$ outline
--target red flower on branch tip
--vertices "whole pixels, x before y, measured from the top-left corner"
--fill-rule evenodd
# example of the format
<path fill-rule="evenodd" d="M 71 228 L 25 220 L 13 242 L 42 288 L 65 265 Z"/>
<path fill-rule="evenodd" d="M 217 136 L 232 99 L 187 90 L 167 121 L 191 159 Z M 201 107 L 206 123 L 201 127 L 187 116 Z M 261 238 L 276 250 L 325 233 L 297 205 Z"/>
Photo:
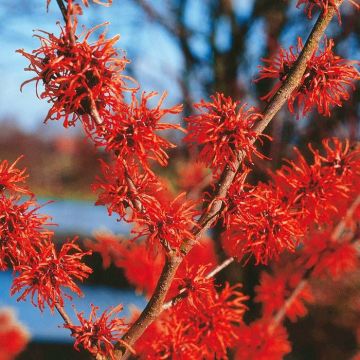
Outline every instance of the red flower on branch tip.
<path fill-rule="evenodd" d="M 138 160 L 143 165 L 145 169 L 149 170 L 148 161 L 150 159 L 157 161 L 160 165 L 167 166 L 168 157 L 166 150 L 176 146 L 156 133 L 159 131 L 174 129 L 184 131 L 179 125 L 163 122 L 159 122 L 165 117 L 170 114 L 174 115 L 179 114 L 182 110 L 182 105 L 178 105 L 168 108 L 161 108 L 166 96 L 166 91 L 159 99 L 158 104 L 154 107 L 149 106 L 149 102 L 153 97 L 157 96 L 157 92 L 142 93 L 139 101 L 137 98 L 137 93 L 133 92 L 130 105 L 123 103 L 119 103 L 114 109 L 114 113 L 111 113 L 106 121 L 107 125 L 102 131 L 100 129 L 94 139 L 98 146 L 104 146 L 107 151 L 113 151 L 116 156 L 122 159 L 131 159 Z"/>
<path fill-rule="evenodd" d="M 191 232 L 192 227 L 197 226 L 195 218 L 199 213 L 195 207 L 196 203 L 186 199 L 186 194 L 182 193 L 173 200 L 159 202 L 156 206 L 147 208 L 143 215 L 138 213 L 135 220 L 140 226 L 139 230 L 136 229 L 132 231 L 138 234 L 137 237 L 145 236 L 148 244 L 151 248 L 155 248 L 160 244 L 167 253 L 174 250 L 178 251 L 180 246 L 185 239 L 189 241 L 195 241 L 195 235 Z"/>
<path fill-rule="evenodd" d="M 96 205 L 102 205 L 106 206 L 110 215 L 114 213 L 118 214 L 120 219 L 127 221 L 132 221 L 134 217 L 141 216 L 144 209 L 156 207 L 158 203 L 156 196 L 162 190 L 162 186 L 158 179 L 150 173 L 142 170 L 139 165 L 134 162 L 125 163 L 123 159 L 116 158 L 113 163 L 109 164 L 100 159 L 102 177 L 97 177 L 95 182 L 92 186 L 93 191 L 100 191 Z"/>
<path fill-rule="evenodd" d="M 298 8 L 302 5 L 304 5 L 304 11 L 307 15 L 310 20 L 312 17 L 312 13 L 314 9 L 318 9 L 326 14 L 328 11 L 330 6 L 331 7 L 335 7 L 339 22 L 341 25 L 341 18 L 340 14 L 339 7 L 336 0 L 298 0 L 296 7 Z M 360 9 L 360 5 L 355 1 L 357 0 L 349 0 L 349 1 L 356 9 Z"/>
<path fill-rule="evenodd" d="M 0 193 L 6 190 L 16 193 L 21 193 L 31 195 L 31 193 L 26 186 L 22 185 L 28 177 L 26 173 L 26 169 L 21 170 L 16 167 L 17 163 L 24 157 L 20 155 L 10 166 L 7 160 L 3 160 L 0 164 Z"/>
<path fill-rule="evenodd" d="M 200 302 L 208 301 L 206 302 L 211 303 L 215 290 L 214 284 L 214 280 L 211 276 L 209 279 L 206 275 L 210 272 L 210 266 L 200 265 L 202 266 L 190 266 L 186 260 L 183 269 L 181 272 L 181 277 L 175 277 L 172 287 L 177 287 L 178 294 L 181 296 L 182 300 L 178 303 L 177 307 L 183 307 L 184 311 L 187 312 L 188 308 L 197 308 Z"/>
<path fill-rule="evenodd" d="M 77 313 L 77 317 L 81 325 L 64 324 L 64 327 L 70 329 L 75 340 L 74 347 L 78 351 L 82 348 L 87 350 L 95 356 L 100 355 L 108 357 L 113 360 L 115 360 L 114 351 L 115 350 L 114 343 L 119 342 L 134 353 L 134 350 L 125 342 L 121 340 L 122 335 L 125 333 L 128 327 L 123 318 L 117 316 L 123 309 L 122 305 L 119 305 L 109 310 L 111 311 L 105 310 L 98 318 L 97 314 L 98 308 L 97 306 L 91 305 L 91 311 L 88 319 L 84 318 L 84 312 Z"/>
<path fill-rule="evenodd" d="M 280 253 L 286 250 L 294 252 L 304 232 L 296 218 L 299 215 L 291 209 L 288 203 L 284 202 L 279 192 L 274 188 L 265 184 L 260 184 L 251 191 L 238 198 L 239 203 L 236 207 L 238 210 L 226 215 L 228 227 L 224 233 L 222 240 L 223 246 L 228 255 L 232 256 L 240 260 L 247 256 L 247 261 L 254 255 L 256 264 L 267 264 L 270 259 L 279 257 Z"/>
<path fill-rule="evenodd" d="M 185 119 L 188 124 L 188 134 L 184 140 L 189 143 L 196 146 L 199 145 L 200 149 L 199 159 L 211 168 L 220 171 L 227 165 L 233 167 L 240 151 L 245 158 L 250 161 L 254 154 L 261 158 L 266 158 L 256 148 L 254 144 L 255 140 L 260 136 L 254 129 L 256 122 L 261 119 L 261 114 L 257 113 L 254 108 L 247 108 L 246 104 L 240 106 L 240 102 L 227 97 L 220 93 L 211 96 L 211 102 L 202 101 L 193 106 L 201 113 L 189 117 Z"/>
<path fill-rule="evenodd" d="M 335 106 L 342 106 L 342 101 L 350 99 L 349 88 L 355 89 L 354 82 L 360 79 L 360 72 L 352 65 L 360 63 L 356 61 L 350 61 L 342 58 L 333 53 L 334 41 L 331 39 L 324 41 L 323 49 L 313 53 L 307 63 L 307 67 L 300 84 L 292 93 L 288 100 L 288 107 L 290 112 L 294 113 L 296 108 L 297 113 L 306 114 L 316 107 L 319 113 L 325 116 L 330 116 L 331 108 Z M 299 55 L 303 48 L 302 38 L 298 38 L 298 43 L 297 48 L 291 47 L 288 51 L 281 48 L 277 57 L 273 59 L 263 59 L 263 62 L 267 65 L 259 66 L 260 70 L 259 76 L 256 81 L 264 79 L 278 79 L 279 81 L 268 94 L 261 98 L 264 100 L 270 101 L 286 79 Z"/>
<path fill-rule="evenodd" d="M 90 36 L 97 30 L 99 26 L 92 29 L 79 36 L 82 41 L 74 40 L 77 22 L 75 17 L 73 22 L 68 22 L 65 28 L 61 28 L 61 33 L 59 37 L 41 30 L 42 35 L 35 35 L 41 41 L 41 46 L 30 54 L 21 49 L 17 51 L 29 60 L 30 64 L 25 70 L 37 73 L 35 77 L 24 82 L 22 86 L 35 80 L 38 91 L 39 82 L 43 82 L 44 90 L 39 97 L 48 101 L 52 106 L 47 115 L 45 120 L 59 120 L 63 118 L 65 127 L 72 126 L 79 120 L 81 120 L 87 133 L 93 131 L 96 126 L 102 124 L 105 116 L 123 96 L 123 91 L 128 89 L 125 83 L 126 76 L 121 73 L 129 61 L 124 57 L 118 58 L 118 52 L 113 48 L 119 37 L 119 35 L 107 40 L 104 33 L 93 43 L 88 42 Z"/>
<path fill-rule="evenodd" d="M 14 268 L 17 275 L 13 282 L 11 290 L 11 295 L 23 291 L 17 300 L 24 300 L 30 294 L 32 304 L 39 307 L 42 312 L 46 303 L 53 312 L 56 305 L 63 306 L 64 302 L 63 296 L 72 298 L 63 292 L 62 287 L 65 287 L 77 294 L 78 296 L 82 296 L 82 292 L 73 280 L 78 280 L 82 281 L 87 278 L 92 271 L 92 269 L 82 263 L 82 258 L 87 255 L 90 255 L 91 251 L 84 252 L 74 243 L 75 239 L 63 244 L 58 254 L 53 243 L 39 244 L 37 253 L 25 264 L 20 264 Z"/>

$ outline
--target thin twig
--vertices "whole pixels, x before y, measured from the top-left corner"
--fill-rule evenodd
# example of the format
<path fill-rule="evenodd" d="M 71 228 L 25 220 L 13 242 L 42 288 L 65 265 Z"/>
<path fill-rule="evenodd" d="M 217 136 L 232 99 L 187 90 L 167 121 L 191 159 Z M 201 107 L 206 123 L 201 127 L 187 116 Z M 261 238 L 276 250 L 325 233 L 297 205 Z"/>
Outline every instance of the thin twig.
<path fill-rule="evenodd" d="M 59 7 L 63 17 L 65 23 L 67 23 L 67 11 L 66 7 L 63 2 L 63 0 L 57 0 L 57 3 Z"/>
<path fill-rule="evenodd" d="M 269 326 L 268 330 L 270 334 L 274 331 L 277 326 L 282 322 L 285 317 L 288 310 L 291 307 L 298 296 L 307 285 L 308 284 L 308 280 L 306 279 L 302 279 L 297 285 L 294 289 L 291 294 L 274 316 Z"/>
<path fill-rule="evenodd" d="M 73 324 L 70 317 L 69 316 L 63 307 L 58 304 L 55 304 L 55 307 L 60 315 L 63 319 L 66 325 L 68 325 L 72 326 Z"/>
<path fill-rule="evenodd" d="M 156 318 L 161 311 L 164 300 L 167 292 L 170 287 L 177 269 L 183 258 L 210 227 L 214 222 L 221 211 L 223 204 L 223 200 L 239 169 L 244 155 L 240 151 L 237 158 L 232 167 L 227 166 L 217 186 L 217 190 L 211 205 L 203 214 L 199 220 L 198 225 L 194 227 L 193 232 L 196 236 L 196 240 L 185 239 L 180 249 L 183 256 L 175 254 L 169 256 L 166 262 L 154 293 L 148 304 L 137 321 L 136 320 L 123 338 L 129 345 L 133 345 L 146 329 Z M 255 129 L 259 134 L 263 132 L 269 123 L 291 95 L 291 94 L 300 84 L 304 73 L 306 69 L 307 62 L 316 50 L 322 36 L 336 11 L 335 7 L 330 6 L 326 13 L 321 13 L 303 49 L 288 76 L 265 109 L 262 119 L 257 125 Z M 128 359 L 130 353 L 126 351 L 125 354 L 121 349 L 121 344 L 117 343 L 116 348 L 119 349 L 116 353 L 116 359 Z M 339 6 L 344 0 L 339 0 L 336 5 Z"/>
<path fill-rule="evenodd" d="M 236 260 L 232 257 L 230 258 L 229 258 L 224 261 L 218 266 L 211 271 L 211 272 L 206 275 L 206 278 L 209 279 L 213 277 L 225 268 L 235 261 Z"/>

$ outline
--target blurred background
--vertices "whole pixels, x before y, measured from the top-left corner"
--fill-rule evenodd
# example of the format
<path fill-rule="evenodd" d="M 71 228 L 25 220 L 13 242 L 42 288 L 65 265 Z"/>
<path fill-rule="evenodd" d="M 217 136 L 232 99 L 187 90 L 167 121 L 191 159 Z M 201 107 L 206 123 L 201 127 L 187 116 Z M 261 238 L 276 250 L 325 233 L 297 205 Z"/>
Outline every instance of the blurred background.
<path fill-rule="evenodd" d="M 281 46 L 285 48 L 295 44 L 298 36 L 307 37 L 315 20 L 309 21 L 303 12 L 295 7 L 296 1 L 245 0 L 115 0 L 110 9 L 95 5 L 88 7 L 79 22 L 87 28 L 109 21 L 108 36 L 121 35 L 118 47 L 125 51 L 131 62 L 127 68 L 127 74 L 137 79 L 144 90 L 168 91 L 167 105 L 184 103 L 184 117 L 192 113 L 192 104 L 218 90 L 260 108 L 265 105 L 257 100 L 273 87 L 270 81 L 254 82 L 262 58 L 272 57 Z M 82 239 L 90 237 L 94 230 L 101 228 L 125 234 L 130 230 L 127 226 L 108 216 L 105 208 L 92 206 L 96 197 L 89 189 L 96 175 L 98 155 L 92 145 L 84 140 L 80 128 L 64 129 L 60 123 L 50 122 L 44 125 L 43 121 L 49 107 L 47 103 L 36 98 L 34 84 L 26 85 L 21 93 L 19 89 L 22 82 L 30 78 L 33 74 L 24 72 L 28 62 L 15 51 L 22 48 L 29 52 L 39 46 L 38 39 L 33 37 L 33 30 L 40 29 L 58 34 L 59 28 L 56 22 L 62 20 L 54 0 L 46 13 L 46 0 L 18 1 L 0 0 L 0 33 L 1 37 L 0 58 L 1 85 L 0 90 L 0 158 L 12 161 L 21 154 L 26 154 L 20 164 L 28 168 L 31 188 L 43 204 L 50 200 L 56 201 L 46 205 L 43 211 L 53 216 L 53 221 L 58 224 L 57 237 L 60 242 L 76 233 Z M 360 91 L 358 83 L 350 101 L 333 111 L 330 120 L 314 113 L 298 121 L 284 108 L 266 130 L 275 140 L 264 149 L 273 161 L 258 164 L 256 176 L 261 180 L 269 167 L 278 168 L 282 158 L 290 156 L 292 147 L 296 145 L 306 152 L 306 144 L 333 135 L 356 140 L 360 137 L 359 116 Z M 8 297 L 11 280 L 11 273 L 0 273 L 1 293 L 0 306 L 16 306 L 18 319 L 27 327 L 32 340 L 19 359 L 86 359 L 88 355 L 74 352 L 68 333 L 58 328 L 61 320 L 56 313 L 52 316 L 47 312 L 40 316 L 37 309 L 26 303 L 16 304 L 16 300 Z M 345 325 L 334 324 L 331 316 L 336 309 L 318 308 L 310 311 L 310 316 L 290 327 L 291 339 L 294 343 L 294 353 L 288 359 L 348 359 L 355 346 L 354 335 L 350 334 Z M 76 310 L 87 310 L 92 302 L 104 308 L 120 301 L 125 304 L 134 303 L 141 308 L 145 303 L 144 299 L 136 295 L 127 284 L 121 270 L 111 267 L 106 271 L 102 270 L 100 257 L 94 256 L 89 260 L 95 271 L 84 288 L 85 299 L 75 301 Z M 342 28 L 334 18 L 326 34 L 335 39 L 337 53 L 348 59 L 360 60 L 360 16 L 347 3 L 342 6 Z M 251 285 L 256 283 L 259 269 L 244 270 L 250 292 Z M 179 148 L 173 152 L 172 164 L 188 156 L 177 137 Z"/>

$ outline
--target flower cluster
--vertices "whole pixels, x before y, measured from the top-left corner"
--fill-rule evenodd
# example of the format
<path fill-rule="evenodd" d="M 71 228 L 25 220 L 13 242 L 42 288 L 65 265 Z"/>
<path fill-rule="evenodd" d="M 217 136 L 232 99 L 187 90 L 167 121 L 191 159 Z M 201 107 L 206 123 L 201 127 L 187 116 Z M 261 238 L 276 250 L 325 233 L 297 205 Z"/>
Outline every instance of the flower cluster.
<path fill-rule="evenodd" d="M 325 116 L 330 116 L 331 108 L 335 106 L 341 106 L 344 100 L 348 100 L 350 96 L 348 88 L 355 88 L 354 81 L 360 79 L 360 73 L 353 65 L 359 62 L 346 60 L 333 53 L 334 41 L 331 39 L 324 41 L 323 49 L 314 53 L 308 61 L 306 70 L 299 85 L 292 93 L 288 100 L 288 105 L 289 111 L 293 113 L 296 111 L 304 115 L 311 111 L 313 108 L 317 108 L 318 112 Z M 268 94 L 261 99 L 270 101 L 290 73 L 303 47 L 302 39 L 299 37 L 297 48 L 291 47 L 288 51 L 281 48 L 279 54 L 274 59 L 262 59 L 266 65 L 260 66 L 260 72 L 257 81 L 264 79 L 277 79 L 279 81 Z"/>
<path fill-rule="evenodd" d="M 16 266 L 14 270 L 19 274 L 14 280 L 11 290 L 12 295 L 18 292 L 23 291 L 17 300 L 23 300 L 30 294 L 32 304 L 39 307 L 42 312 L 46 303 L 52 311 L 58 305 L 62 307 L 64 303 L 62 287 L 66 287 L 78 295 L 82 295 L 81 291 L 74 281 L 75 279 L 82 281 L 87 278 L 92 271 L 89 267 L 82 263 L 82 259 L 85 255 L 89 255 L 91 252 L 84 252 L 74 243 L 75 239 L 62 245 L 61 250 L 57 253 L 53 243 L 38 246 L 38 251 L 31 258 L 27 264 L 21 264 Z M 69 295 L 65 294 L 67 297 L 71 298 Z"/>
<path fill-rule="evenodd" d="M 241 260 L 244 256 L 249 258 L 254 255 L 256 263 L 267 264 L 270 259 L 278 257 L 285 249 L 293 252 L 303 235 L 303 231 L 296 219 L 297 214 L 292 211 L 288 203 L 283 201 L 280 193 L 274 188 L 265 184 L 262 184 L 240 196 L 229 199 L 235 203 L 233 206 L 237 209 L 226 215 L 228 227 L 223 236 L 223 246 L 228 254 Z"/>
<path fill-rule="evenodd" d="M 336 138 L 323 139 L 324 154 L 318 150 L 314 150 L 311 144 L 309 147 L 313 154 L 314 159 L 313 164 L 309 164 L 304 157 L 296 148 L 297 159 L 290 161 L 279 170 L 272 175 L 273 181 L 278 189 L 282 193 L 282 197 L 292 204 L 292 207 L 296 208 L 299 213 L 299 219 L 305 227 L 315 222 L 320 225 L 324 223 L 330 222 L 334 214 L 341 210 L 333 204 L 339 203 L 350 195 L 354 189 L 354 185 L 359 183 L 360 169 L 359 171 L 360 148 L 355 148 L 351 149 L 347 140 L 343 142 Z"/>
<path fill-rule="evenodd" d="M 249 186 L 243 182 L 249 170 L 245 170 L 242 176 L 238 176 L 230 187 L 224 213 L 224 222 L 226 229 L 223 235 L 223 247 L 229 255 L 241 260 L 245 256 L 254 256 L 256 263 L 266 264 L 271 258 L 276 258 L 285 250 L 294 251 L 310 226 L 314 227 L 329 224 L 333 221 L 334 215 L 342 212 L 341 206 L 348 207 L 346 199 L 353 194 L 354 188 L 359 182 L 360 177 L 359 164 L 360 155 L 359 148 L 350 148 L 348 141 L 343 142 L 336 138 L 323 139 L 324 151 L 316 150 L 310 145 L 309 146 L 314 158 L 314 164 L 309 164 L 303 155 L 295 148 L 296 160 L 290 161 L 280 169 L 271 175 L 271 180 L 268 184 L 260 183 L 256 186 Z"/>
<path fill-rule="evenodd" d="M 89 38 L 97 28 L 88 31 L 80 36 L 82 41 L 74 40 L 77 23 L 76 19 L 72 22 L 68 22 L 58 37 L 42 30 L 42 34 L 34 35 L 40 39 L 41 46 L 30 54 L 22 50 L 17 50 L 30 61 L 30 66 L 25 70 L 35 72 L 36 76 L 22 84 L 24 85 L 35 80 L 37 87 L 41 81 L 45 88 L 39 97 L 43 99 L 47 99 L 52 105 L 45 120 L 59 120 L 64 117 L 64 126 L 67 127 L 75 124 L 77 120 L 81 120 L 87 132 L 93 131 L 94 127 L 103 123 L 105 116 L 116 103 L 123 97 L 122 93 L 126 89 L 125 78 L 122 73 L 128 61 L 124 56 L 119 58 L 114 46 L 119 37 L 117 36 L 111 39 L 106 39 L 104 33 L 93 43 L 88 42 Z"/>
<path fill-rule="evenodd" d="M 169 108 L 161 108 L 163 102 L 166 96 L 166 92 L 161 96 L 156 107 L 152 108 L 147 103 L 158 94 L 155 92 L 151 92 L 147 94 L 143 92 L 139 101 L 134 92 L 132 96 L 131 104 L 119 103 L 115 111 L 107 121 L 108 125 L 95 140 L 100 146 L 104 146 L 108 152 L 113 152 L 118 158 L 125 159 L 129 162 L 134 159 L 139 161 L 149 171 L 148 159 L 156 160 L 161 166 L 167 166 L 168 154 L 164 151 L 176 146 L 158 135 L 156 131 L 162 131 L 170 129 L 174 129 L 183 130 L 180 126 L 168 123 L 160 122 L 163 117 L 169 114 L 177 114 L 181 112 L 183 106 L 179 105 Z"/>
<path fill-rule="evenodd" d="M 34 246 L 35 244 L 46 242 L 53 233 L 43 227 L 49 224 L 49 217 L 40 214 L 36 211 L 40 208 L 33 195 L 28 189 L 25 183 L 27 176 L 25 168 L 21 170 L 16 167 L 18 159 L 11 165 L 5 160 L 0 163 L 0 183 L 1 187 L 0 194 L 0 269 L 5 270 L 10 266 L 14 266 L 21 263 L 26 263 L 32 256 L 35 251 Z M 30 198 L 23 198 L 22 195 L 26 195 Z"/>
<path fill-rule="evenodd" d="M 117 314 L 123 310 L 122 306 L 120 305 L 108 311 L 104 311 L 98 318 L 97 313 L 98 307 L 92 305 L 91 313 L 88 319 L 85 318 L 83 312 L 76 314 L 81 325 L 65 324 L 64 327 L 70 329 L 75 340 L 74 348 L 78 350 L 81 348 L 85 349 L 95 356 L 109 356 L 111 360 L 115 360 L 114 351 L 114 341 L 121 342 L 124 346 L 129 347 L 126 343 L 121 340 L 121 336 L 124 334 L 128 327 L 123 318 L 118 318 Z"/>
<path fill-rule="evenodd" d="M 103 266 L 106 267 L 112 263 L 117 267 L 122 268 L 128 281 L 135 287 L 137 291 L 143 293 L 147 296 L 151 296 L 154 290 L 162 269 L 165 262 L 164 254 L 160 253 L 149 252 L 149 248 L 146 242 L 142 241 L 129 241 L 121 236 L 117 236 L 109 232 L 97 232 L 94 241 L 87 241 L 86 245 L 93 251 L 99 253 L 103 260 Z M 216 265 L 216 257 L 213 243 L 210 239 L 206 238 L 198 242 L 179 267 L 172 285 L 166 298 L 170 299 L 177 295 L 180 289 L 188 289 L 189 286 L 197 276 L 199 270 L 204 276 L 205 268 Z M 135 257 L 138 261 L 133 261 Z"/>
<path fill-rule="evenodd" d="M 260 137 L 254 128 L 261 115 L 256 112 L 254 108 L 247 108 L 246 104 L 240 106 L 240 102 L 234 101 L 229 97 L 225 97 L 223 94 L 217 93 L 211 97 L 211 102 L 202 101 L 193 106 L 201 112 L 187 118 L 189 134 L 186 136 L 185 141 L 191 144 L 200 145 L 200 150 L 199 159 L 208 166 L 216 171 L 222 171 L 225 166 L 233 167 L 241 155 L 251 161 L 252 155 L 254 154 L 261 158 L 265 157 L 257 151 L 254 145 L 255 140 Z"/>
<path fill-rule="evenodd" d="M 187 307 L 187 311 L 183 311 L 183 307 L 176 305 L 152 326 L 146 332 L 137 344 L 137 350 L 140 351 L 142 359 L 196 359 L 203 358 L 208 359 L 212 358 L 227 359 L 227 349 L 234 346 L 239 339 L 237 332 L 240 325 L 243 324 L 243 317 L 246 307 L 243 303 L 247 298 L 240 291 L 238 286 L 230 287 L 227 283 L 223 290 L 217 293 L 214 288 L 207 287 L 207 292 L 199 291 L 197 294 L 198 302 L 196 307 L 192 306 Z M 154 337 L 154 333 L 159 336 Z M 199 272 L 197 276 L 201 276 Z"/>

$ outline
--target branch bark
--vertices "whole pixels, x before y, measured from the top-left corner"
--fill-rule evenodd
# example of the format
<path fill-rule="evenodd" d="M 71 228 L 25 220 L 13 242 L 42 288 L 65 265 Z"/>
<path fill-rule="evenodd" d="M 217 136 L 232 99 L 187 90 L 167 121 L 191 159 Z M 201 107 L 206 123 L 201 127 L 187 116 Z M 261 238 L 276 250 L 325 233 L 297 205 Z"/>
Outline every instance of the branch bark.
<path fill-rule="evenodd" d="M 226 196 L 228 190 L 240 168 L 241 163 L 243 159 L 243 154 L 240 150 L 233 167 L 227 167 L 224 171 L 218 184 L 216 193 L 210 206 L 203 214 L 199 220 L 197 226 L 193 228 L 193 232 L 196 236 L 196 241 L 185 239 L 180 249 L 182 256 L 175 254 L 169 256 L 166 262 L 154 293 L 148 304 L 138 319 L 124 336 L 123 338 L 131 347 L 143 333 L 146 329 L 156 318 L 160 314 L 165 298 L 167 292 L 171 284 L 178 267 L 181 264 L 183 257 L 187 255 L 194 245 L 210 227 L 220 214 L 223 204 L 223 200 Z M 330 7 L 326 13 L 321 13 L 298 58 L 288 76 L 265 109 L 261 121 L 256 125 L 255 129 L 259 134 L 263 132 L 269 123 L 285 103 L 292 93 L 299 85 L 306 70 L 307 62 L 317 48 L 321 38 L 334 15 L 336 11 L 335 7 Z M 124 352 L 120 343 L 116 345 L 117 350 L 115 355 L 116 359 L 127 359 L 131 354 L 127 351 Z M 343 0 L 338 0 L 336 6 L 340 6 Z"/>

